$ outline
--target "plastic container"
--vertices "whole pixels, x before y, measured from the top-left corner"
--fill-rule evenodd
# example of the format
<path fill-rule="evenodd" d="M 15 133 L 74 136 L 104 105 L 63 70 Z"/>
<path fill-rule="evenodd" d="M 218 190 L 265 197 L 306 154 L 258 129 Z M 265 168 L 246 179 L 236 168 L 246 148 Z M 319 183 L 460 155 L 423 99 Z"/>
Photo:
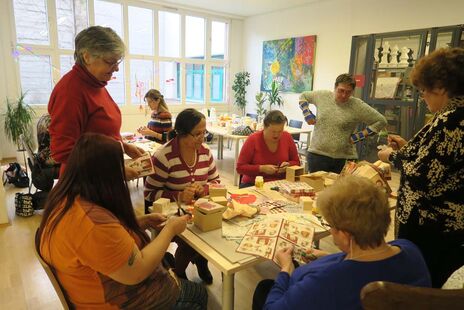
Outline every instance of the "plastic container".
<path fill-rule="evenodd" d="M 263 177 L 261 176 L 256 176 L 255 179 L 255 187 L 258 189 L 263 189 L 264 181 Z"/>

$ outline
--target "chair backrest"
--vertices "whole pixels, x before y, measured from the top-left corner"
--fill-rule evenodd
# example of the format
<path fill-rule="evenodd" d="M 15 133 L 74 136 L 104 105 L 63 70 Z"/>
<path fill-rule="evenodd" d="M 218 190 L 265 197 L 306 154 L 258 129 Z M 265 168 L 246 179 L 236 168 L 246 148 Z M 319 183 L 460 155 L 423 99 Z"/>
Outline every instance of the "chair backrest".
<path fill-rule="evenodd" d="M 421 309 L 425 310 L 430 309 L 445 309 L 449 310 L 456 309 L 463 309 L 464 301 L 464 289 L 447 290 L 443 289 L 418 287 L 407 285 L 381 281 L 377 281 L 366 284 L 361 291 L 361 302 L 365 310 L 382 310 L 393 309 L 402 310 Z"/>
<path fill-rule="evenodd" d="M 40 254 L 39 249 L 39 244 L 37 241 L 39 237 L 38 234 L 38 230 L 37 228 L 36 235 L 36 240 L 35 253 L 38 260 L 42 266 L 45 271 L 57 294 L 59 298 L 63 308 L 64 309 L 66 310 L 74 308 L 71 303 L 69 303 L 63 290 L 51 267 L 44 261 Z"/>
<path fill-rule="evenodd" d="M 288 125 L 289 127 L 301 129 L 303 124 L 303 122 L 298 120 L 289 120 L 289 124 Z M 293 134 L 292 137 L 294 141 L 299 142 L 300 138 L 300 134 Z"/>

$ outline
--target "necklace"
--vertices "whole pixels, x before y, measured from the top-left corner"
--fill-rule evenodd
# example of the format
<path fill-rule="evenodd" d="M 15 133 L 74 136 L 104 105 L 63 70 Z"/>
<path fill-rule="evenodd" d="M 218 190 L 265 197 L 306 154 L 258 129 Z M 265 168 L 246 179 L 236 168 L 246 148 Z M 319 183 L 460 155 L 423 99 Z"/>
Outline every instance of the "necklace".
<path fill-rule="evenodd" d="M 370 255 L 380 254 L 386 252 L 391 249 L 391 246 L 389 245 L 387 245 L 387 247 L 381 250 L 376 251 L 362 254 L 354 257 L 346 258 L 352 260 L 357 259 L 361 257 L 372 256 Z"/>

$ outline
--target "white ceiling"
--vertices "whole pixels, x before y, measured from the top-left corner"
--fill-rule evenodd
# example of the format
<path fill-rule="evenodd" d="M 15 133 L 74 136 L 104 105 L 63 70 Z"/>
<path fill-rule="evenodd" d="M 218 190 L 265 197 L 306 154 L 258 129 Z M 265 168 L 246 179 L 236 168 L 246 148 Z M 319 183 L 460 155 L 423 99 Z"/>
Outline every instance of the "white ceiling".
<path fill-rule="evenodd" d="M 155 2 L 159 4 L 172 5 L 173 7 L 180 6 L 184 8 L 191 8 L 203 10 L 241 17 L 247 17 L 255 15 L 263 14 L 299 6 L 314 2 L 321 1 L 323 0 L 160 0 L 146 0 L 148 1 Z"/>

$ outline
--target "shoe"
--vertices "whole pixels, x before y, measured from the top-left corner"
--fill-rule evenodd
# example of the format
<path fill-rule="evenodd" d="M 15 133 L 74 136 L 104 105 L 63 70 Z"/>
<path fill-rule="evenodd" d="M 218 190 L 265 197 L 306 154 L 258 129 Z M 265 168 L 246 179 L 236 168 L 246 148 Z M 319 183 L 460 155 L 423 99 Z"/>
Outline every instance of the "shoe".
<path fill-rule="evenodd" d="M 175 268 L 175 259 L 173 255 L 171 253 L 167 252 L 166 252 L 162 260 L 162 264 L 166 269 Z"/>
<path fill-rule="evenodd" d="M 213 280 L 212 274 L 211 273 L 208 267 L 208 262 L 205 258 L 201 257 L 192 262 L 196 265 L 198 274 L 201 279 L 208 285 L 212 284 Z"/>

